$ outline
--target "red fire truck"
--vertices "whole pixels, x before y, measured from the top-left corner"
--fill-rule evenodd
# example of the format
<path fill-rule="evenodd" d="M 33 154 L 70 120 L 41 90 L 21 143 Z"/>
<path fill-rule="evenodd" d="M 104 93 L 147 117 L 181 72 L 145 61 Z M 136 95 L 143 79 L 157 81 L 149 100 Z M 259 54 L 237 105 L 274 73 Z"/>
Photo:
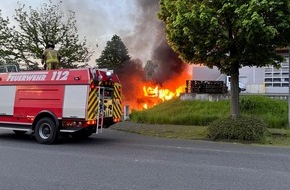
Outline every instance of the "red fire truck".
<path fill-rule="evenodd" d="M 48 144 L 54 143 L 60 133 L 69 133 L 72 135 L 87 137 L 94 133 L 102 132 L 102 127 L 108 127 L 121 120 L 121 86 L 117 75 L 105 70 L 101 70 L 90 68 L 81 68 L 79 69 L 64 69 L 44 71 L 30 71 L 16 72 L 0 73 L 0 128 L 13 130 L 17 134 L 23 134 L 29 131 L 33 133 L 39 143 Z"/>

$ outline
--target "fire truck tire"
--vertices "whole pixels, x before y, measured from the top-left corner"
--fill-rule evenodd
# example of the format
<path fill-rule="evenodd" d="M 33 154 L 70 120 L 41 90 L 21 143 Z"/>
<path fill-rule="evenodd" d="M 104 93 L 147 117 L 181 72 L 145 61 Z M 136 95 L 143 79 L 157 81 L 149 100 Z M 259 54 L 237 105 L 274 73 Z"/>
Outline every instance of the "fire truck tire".
<path fill-rule="evenodd" d="M 55 142 L 57 138 L 58 132 L 57 133 L 57 128 L 55 123 L 52 119 L 48 117 L 43 117 L 45 118 L 41 118 L 36 124 L 35 129 L 35 136 L 37 141 L 42 144 L 51 144 Z"/>

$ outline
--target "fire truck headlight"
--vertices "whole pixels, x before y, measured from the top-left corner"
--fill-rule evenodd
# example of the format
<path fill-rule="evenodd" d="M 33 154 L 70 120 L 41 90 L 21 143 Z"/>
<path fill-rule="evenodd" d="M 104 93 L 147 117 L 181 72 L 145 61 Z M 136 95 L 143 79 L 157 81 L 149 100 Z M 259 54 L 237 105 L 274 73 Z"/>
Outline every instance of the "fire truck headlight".
<path fill-rule="evenodd" d="M 107 77 L 111 77 L 112 73 L 109 71 L 107 71 L 106 74 Z"/>

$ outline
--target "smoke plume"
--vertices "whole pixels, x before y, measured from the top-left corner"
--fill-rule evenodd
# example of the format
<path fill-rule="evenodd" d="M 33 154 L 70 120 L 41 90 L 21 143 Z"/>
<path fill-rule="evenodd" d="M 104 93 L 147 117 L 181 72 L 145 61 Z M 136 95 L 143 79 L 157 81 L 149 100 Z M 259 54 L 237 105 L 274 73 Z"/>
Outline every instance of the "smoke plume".
<path fill-rule="evenodd" d="M 167 43 L 164 32 L 165 27 L 163 22 L 156 17 L 159 10 L 159 0 L 123 0 L 119 1 L 111 0 L 97 0 L 99 1 L 89 0 L 80 1 L 78 0 L 62 0 L 63 9 L 75 11 L 78 25 L 78 29 L 81 34 L 86 37 L 89 43 L 95 51 L 97 57 L 92 57 L 91 65 L 95 65 L 94 61 L 105 47 L 107 41 L 111 40 L 112 36 L 116 33 L 122 39 L 129 51 L 130 56 L 135 60 L 142 61 L 143 67 L 150 60 L 158 64 L 158 67 L 155 81 L 160 84 L 177 76 L 184 70 L 185 66 Z M 98 44 L 98 48 L 95 47 L 96 43 Z M 53 0 L 56 2 L 60 0 Z"/>
<path fill-rule="evenodd" d="M 143 87 L 146 83 L 145 78 L 144 67 L 149 60 L 157 64 L 157 68 L 152 81 L 153 81 L 161 87 L 165 87 L 170 86 L 171 88 L 178 87 L 185 82 L 183 76 L 186 65 L 179 59 L 177 54 L 171 49 L 166 40 L 164 31 L 165 27 L 163 22 L 157 18 L 157 14 L 159 10 L 159 0 L 124 0 L 120 1 L 110 0 L 97 0 L 99 1 L 87 0 L 85 2 L 76 0 L 63 0 L 64 5 L 68 10 L 77 8 L 76 13 L 76 19 L 78 17 L 79 31 L 85 30 L 87 39 L 93 44 L 97 38 L 98 47 L 97 50 L 99 56 L 101 52 L 106 46 L 106 42 L 110 40 L 114 34 L 119 35 L 128 49 L 129 54 L 132 58 L 131 60 L 122 71 L 117 71 L 122 84 L 123 92 L 123 99 L 132 107 L 136 107 L 146 101 L 150 101 L 150 99 L 144 99 Z M 99 6 L 90 5 L 93 3 Z"/>
<path fill-rule="evenodd" d="M 163 23 L 157 18 L 157 14 L 159 10 L 159 0 L 138 0 L 138 6 L 140 14 L 137 20 L 138 22 L 135 28 L 135 31 L 133 35 L 126 38 L 125 41 L 128 45 L 132 52 L 137 55 L 142 55 L 144 56 L 140 59 L 146 62 L 142 64 L 145 65 L 148 60 L 152 60 L 154 62 L 158 64 L 157 72 L 154 76 L 154 81 L 161 85 L 168 80 L 175 78 L 183 72 L 186 67 L 186 65 L 178 58 L 178 54 L 174 52 L 168 44 L 166 40 L 164 31 L 165 27 Z"/>

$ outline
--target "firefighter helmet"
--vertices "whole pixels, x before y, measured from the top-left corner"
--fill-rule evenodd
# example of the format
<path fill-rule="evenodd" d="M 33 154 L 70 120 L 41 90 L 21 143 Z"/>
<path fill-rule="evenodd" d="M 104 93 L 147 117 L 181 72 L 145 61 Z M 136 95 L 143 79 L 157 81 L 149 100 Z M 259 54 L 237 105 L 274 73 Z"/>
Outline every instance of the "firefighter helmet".
<path fill-rule="evenodd" d="M 46 46 L 46 48 L 53 48 L 54 50 L 55 46 L 53 42 L 48 42 Z"/>

